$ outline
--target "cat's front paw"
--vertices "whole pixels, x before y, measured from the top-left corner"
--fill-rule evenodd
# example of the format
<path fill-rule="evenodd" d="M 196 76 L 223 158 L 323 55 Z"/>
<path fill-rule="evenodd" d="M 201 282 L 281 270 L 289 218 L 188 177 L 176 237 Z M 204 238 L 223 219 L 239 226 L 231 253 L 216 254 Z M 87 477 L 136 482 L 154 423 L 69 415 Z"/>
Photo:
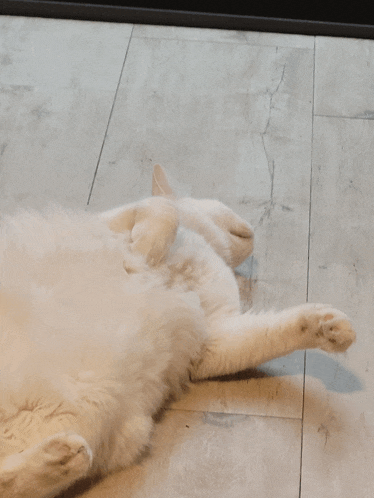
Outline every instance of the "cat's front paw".
<path fill-rule="evenodd" d="M 327 352 L 345 352 L 356 339 L 356 335 L 348 318 L 344 313 L 328 305 L 320 304 L 307 304 L 301 306 L 300 329 L 300 334 L 307 338 L 307 347 L 312 348 L 319 348 Z"/>

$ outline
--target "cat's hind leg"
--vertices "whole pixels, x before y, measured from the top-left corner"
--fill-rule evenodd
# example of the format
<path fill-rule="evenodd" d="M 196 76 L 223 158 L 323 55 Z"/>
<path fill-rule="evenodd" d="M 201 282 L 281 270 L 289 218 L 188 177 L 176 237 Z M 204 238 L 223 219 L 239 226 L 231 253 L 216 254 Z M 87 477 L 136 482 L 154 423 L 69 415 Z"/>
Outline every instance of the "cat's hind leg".
<path fill-rule="evenodd" d="M 141 415 L 134 415 L 125 421 L 114 436 L 115 438 L 113 448 L 109 460 L 105 462 L 106 470 L 110 472 L 116 471 L 133 463 L 139 457 L 149 444 L 153 430 L 154 423 L 151 416 Z"/>
<path fill-rule="evenodd" d="M 316 304 L 305 304 L 278 312 L 271 312 L 256 314 L 249 312 L 240 315 L 228 316 L 208 321 L 208 334 L 209 338 L 206 351 L 199 363 L 195 365 L 191 375 L 192 380 L 200 379 L 234 373 L 249 368 L 253 368 L 272 359 L 289 354 L 296 350 L 301 350 L 311 348 L 319 348 L 329 352 L 345 352 L 355 339 L 355 334 L 346 315 L 328 305 Z"/>

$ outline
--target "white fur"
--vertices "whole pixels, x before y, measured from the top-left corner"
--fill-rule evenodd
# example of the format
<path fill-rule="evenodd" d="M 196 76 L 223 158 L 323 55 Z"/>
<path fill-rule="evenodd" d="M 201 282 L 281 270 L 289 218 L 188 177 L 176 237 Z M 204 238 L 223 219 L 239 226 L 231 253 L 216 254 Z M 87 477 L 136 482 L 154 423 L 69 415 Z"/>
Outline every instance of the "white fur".
<path fill-rule="evenodd" d="M 304 305 L 277 313 L 241 314 L 237 287 L 232 269 L 252 252 L 253 234 L 247 223 L 218 201 L 176 199 L 168 192 L 155 192 L 165 194 L 97 215 L 51 207 L 43 214 L 27 211 L 2 219 L 0 242 L 0 496 L 4 498 L 51 498 L 83 476 L 110 472 L 132 463 L 149 443 L 153 426 L 152 417 L 170 395 L 177 395 L 189 380 L 236 372 L 299 349 L 319 347 L 327 351 L 345 351 L 356 337 L 344 313 L 323 305 Z"/>

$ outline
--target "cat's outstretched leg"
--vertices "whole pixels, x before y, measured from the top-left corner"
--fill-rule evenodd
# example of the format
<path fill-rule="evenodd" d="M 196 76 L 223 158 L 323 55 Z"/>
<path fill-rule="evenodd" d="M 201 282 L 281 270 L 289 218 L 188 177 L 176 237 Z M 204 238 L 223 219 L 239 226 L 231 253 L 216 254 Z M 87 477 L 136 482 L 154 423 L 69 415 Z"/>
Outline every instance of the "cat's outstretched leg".
<path fill-rule="evenodd" d="M 249 368 L 253 368 L 272 359 L 286 355 L 296 350 L 301 350 L 311 348 L 319 348 L 328 352 L 345 352 L 355 339 L 355 334 L 346 315 L 328 305 L 316 304 L 305 304 L 278 312 L 263 313 L 258 315 L 248 312 L 241 315 L 221 317 L 211 322 L 208 326 L 209 341 L 206 352 L 200 362 L 194 368 L 191 374 L 192 380 L 206 378 L 233 373 Z"/>

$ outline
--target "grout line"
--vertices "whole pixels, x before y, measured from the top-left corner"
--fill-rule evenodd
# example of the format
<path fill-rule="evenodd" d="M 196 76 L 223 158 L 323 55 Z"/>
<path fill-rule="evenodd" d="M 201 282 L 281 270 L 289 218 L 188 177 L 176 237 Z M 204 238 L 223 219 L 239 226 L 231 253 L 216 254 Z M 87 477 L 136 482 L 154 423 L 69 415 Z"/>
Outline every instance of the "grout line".
<path fill-rule="evenodd" d="M 285 420 L 302 421 L 301 417 L 288 417 L 273 415 L 251 414 L 247 413 L 229 412 L 223 412 L 208 410 L 210 409 L 204 410 L 198 409 L 176 408 L 171 407 L 164 410 L 167 411 L 178 411 L 198 413 L 209 413 L 223 415 L 237 415 L 249 417 L 253 417 L 277 419 Z"/>
<path fill-rule="evenodd" d="M 139 39 L 157 40 L 170 41 L 185 42 L 206 43 L 218 44 L 237 45 L 243 46 L 258 47 L 273 48 L 277 47 L 281 49 L 286 49 L 307 50 L 311 51 L 314 49 L 306 46 L 284 45 L 277 43 L 276 44 L 272 43 L 266 44 L 247 41 L 234 40 L 229 38 L 227 39 L 216 40 L 208 39 L 196 39 L 179 37 L 170 37 L 139 35 L 134 34 L 134 38 Z M 290 35 L 286 34 L 286 36 L 309 36 L 307 35 Z M 191 28 L 185 27 L 188 29 L 195 29 Z M 198 29 L 205 29 L 203 28 L 195 28 Z M 222 31 L 228 31 L 223 29 Z"/>
<path fill-rule="evenodd" d="M 128 54 L 131 42 L 134 29 L 134 25 L 133 24 L 129 39 L 128 44 L 125 55 L 120 74 L 118 82 L 114 96 L 113 101 L 105 131 L 103 140 L 98 159 L 91 186 L 87 201 L 87 206 L 89 205 L 93 190 L 101 159 L 108 132 L 116 101 L 124 69 Z"/>
<path fill-rule="evenodd" d="M 363 116 L 357 115 L 359 116 L 346 116 L 330 115 L 318 114 L 314 114 L 314 117 L 317 117 L 337 119 L 357 120 L 368 121 L 372 121 L 374 120 L 374 116 L 372 117 L 366 116 L 366 118 L 363 114 Z"/>
<path fill-rule="evenodd" d="M 306 299 L 307 303 L 309 300 L 309 287 L 310 265 L 310 250 L 311 230 L 312 208 L 312 192 L 313 170 L 313 157 L 314 135 L 314 116 L 315 94 L 315 69 L 316 47 L 316 36 L 314 40 L 313 65 L 313 85 L 312 108 L 311 146 L 310 180 L 310 190 L 309 213 L 309 228 L 308 237 L 307 260 L 307 276 Z M 304 373 L 303 377 L 302 400 L 301 429 L 300 461 L 300 470 L 299 493 L 299 498 L 301 498 L 302 488 L 302 472 L 304 441 L 304 425 L 305 403 L 306 368 L 307 360 L 307 354 L 304 350 Z"/>
<path fill-rule="evenodd" d="M 308 233 L 307 256 L 307 272 L 306 295 L 306 302 L 310 301 L 309 300 L 309 287 L 310 265 L 310 241 L 311 235 L 312 203 L 312 192 L 313 170 L 313 157 L 314 135 L 314 119 L 315 81 L 315 51 L 314 49 L 313 60 L 313 74 L 312 97 L 312 112 L 311 116 L 312 120 L 311 133 L 311 143 L 310 166 L 310 187 L 309 196 L 310 194 L 309 203 L 309 218 L 308 222 L 309 228 Z"/>
<path fill-rule="evenodd" d="M 301 498 L 302 486 L 302 470 L 303 456 L 303 452 L 304 424 L 305 402 L 305 388 L 306 366 L 306 351 L 304 351 L 304 374 L 303 378 L 302 397 L 302 406 L 301 421 L 300 448 L 300 469 L 299 492 L 299 498 Z"/>

